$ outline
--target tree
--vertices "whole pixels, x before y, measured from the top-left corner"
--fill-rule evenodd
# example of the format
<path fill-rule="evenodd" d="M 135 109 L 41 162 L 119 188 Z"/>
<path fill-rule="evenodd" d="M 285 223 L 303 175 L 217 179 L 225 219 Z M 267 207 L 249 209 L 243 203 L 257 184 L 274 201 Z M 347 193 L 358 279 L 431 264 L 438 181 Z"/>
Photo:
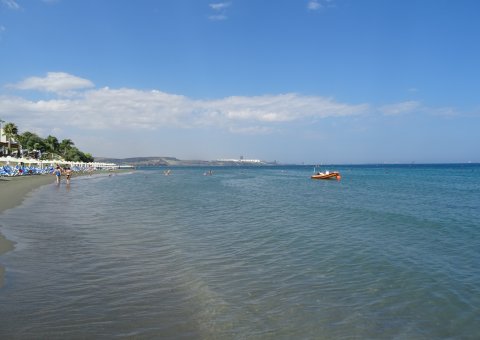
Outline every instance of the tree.
<path fill-rule="evenodd" d="M 56 137 L 49 135 L 44 141 L 47 151 L 51 153 L 53 158 L 53 154 L 58 152 L 59 144 L 58 140 Z"/>
<path fill-rule="evenodd" d="M 29 153 L 33 152 L 34 150 L 37 151 L 44 152 L 46 151 L 46 147 L 44 141 L 45 140 L 37 135 L 37 134 L 27 131 L 22 134 L 18 136 L 18 140 L 22 146 L 23 149 L 27 149 Z"/>
<path fill-rule="evenodd" d="M 35 157 L 39 157 L 37 151 L 42 153 L 41 159 L 55 159 L 61 156 L 68 161 L 93 162 L 94 160 L 93 156 L 88 153 L 84 153 L 77 148 L 75 146 L 74 142 L 70 139 L 63 139 L 60 144 L 57 137 L 50 135 L 44 139 L 38 136 L 37 134 L 27 131 L 19 135 L 17 126 L 13 123 L 8 123 L 3 126 L 3 133 L 6 137 L 8 141 L 8 150 L 11 151 L 11 145 L 14 139 L 24 149 L 28 150 L 29 154 L 35 151 Z M 1 124 L 4 122 L 0 120 Z"/>
<path fill-rule="evenodd" d="M 94 162 L 94 157 L 89 153 L 85 153 L 84 155 L 83 162 Z"/>
<path fill-rule="evenodd" d="M 27 151 L 32 151 L 34 148 L 34 144 L 39 142 L 44 140 L 34 133 L 27 131 L 17 136 L 17 138 L 22 147 L 23 148 L 29 150 Z"/>
<path fill-rule="evenodd" d="M 62 154 L 64 158 L 65 158 L 68 151 L 74 146 L 74 142 L 70 139 L 63 139 L 59 146 L 59 150 Z"/>
<path fill-rule="evenodd" d="M 18 136 L 18 127 L 13 123 L 8 123 L 4 125 L 3 130 L 5 136 L 6 136 L 8 144 L 8 149 L 10 153 L 11 147 L 12 139 Z"/>

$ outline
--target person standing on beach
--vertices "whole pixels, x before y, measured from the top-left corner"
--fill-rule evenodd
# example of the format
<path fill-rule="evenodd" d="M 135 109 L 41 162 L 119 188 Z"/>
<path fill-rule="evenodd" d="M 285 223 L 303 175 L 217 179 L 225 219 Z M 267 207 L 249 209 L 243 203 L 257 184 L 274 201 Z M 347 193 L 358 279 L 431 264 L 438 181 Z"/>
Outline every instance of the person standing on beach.
<path fill-rule="evenodd" d="M 60 166 L 57 165 L 56 169 L 54 170 L 54 174 L 56 177 L 56 183 L 59 184 L 60 184 L 60 182 L 62 170 L 60 167 Z"/>

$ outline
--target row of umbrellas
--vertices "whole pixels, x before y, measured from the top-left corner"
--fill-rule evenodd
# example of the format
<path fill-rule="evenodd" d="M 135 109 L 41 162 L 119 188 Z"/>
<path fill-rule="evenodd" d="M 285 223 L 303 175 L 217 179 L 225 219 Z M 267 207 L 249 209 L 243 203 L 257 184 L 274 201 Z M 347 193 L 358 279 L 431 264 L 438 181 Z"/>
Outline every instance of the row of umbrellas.
<path fill-rule="evenodd" d="M 92 162 L 90 163 L 59 160 L 39 160 L 31 158 L 17 158 L 8 156 L 6 157 L 0 157 L 0 164 L 9 165 L 17 165 L 22 163 L 28 166 L 37 165 L 41 167 L 45 166 L 64 165 L 68 165 L 71 167 L 75 166 L 84 167 L 105 168 L 118 168 L 118 165 L 114 163 Z"/>

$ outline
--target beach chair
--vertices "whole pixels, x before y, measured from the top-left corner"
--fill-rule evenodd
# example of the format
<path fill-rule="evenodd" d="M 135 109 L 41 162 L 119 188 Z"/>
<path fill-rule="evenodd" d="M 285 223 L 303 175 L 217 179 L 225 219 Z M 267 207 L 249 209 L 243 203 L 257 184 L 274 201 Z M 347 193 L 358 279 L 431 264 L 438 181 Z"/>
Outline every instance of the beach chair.
<path fill-rule="evenodd" d="M 12 168 L 12 167 L 8 166 L 10 165 L 7 165 L 3 166 L 3 171 L 4 175 L 10 177 L 10 176 L 14 176 L 14 172 Z"/>

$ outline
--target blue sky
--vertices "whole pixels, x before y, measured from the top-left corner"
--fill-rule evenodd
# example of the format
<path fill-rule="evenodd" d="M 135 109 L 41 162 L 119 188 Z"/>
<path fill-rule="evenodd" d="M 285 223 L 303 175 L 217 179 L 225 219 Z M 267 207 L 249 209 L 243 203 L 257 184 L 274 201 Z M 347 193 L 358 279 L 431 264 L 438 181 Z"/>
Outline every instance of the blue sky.
<path fill-rule="evenodd" d="M 96 156 L 126 157 L 137 156 L 172 156 L 184 159 L 252 158 L 289 163 L 480 162 L 480 19 L 480 2 L 464 0 L 261 0 L 204 1 L 199 0 L 0 0 L 0 119 L 15 122 L 20 130 L 72 139 L 79 148 Z"/>

